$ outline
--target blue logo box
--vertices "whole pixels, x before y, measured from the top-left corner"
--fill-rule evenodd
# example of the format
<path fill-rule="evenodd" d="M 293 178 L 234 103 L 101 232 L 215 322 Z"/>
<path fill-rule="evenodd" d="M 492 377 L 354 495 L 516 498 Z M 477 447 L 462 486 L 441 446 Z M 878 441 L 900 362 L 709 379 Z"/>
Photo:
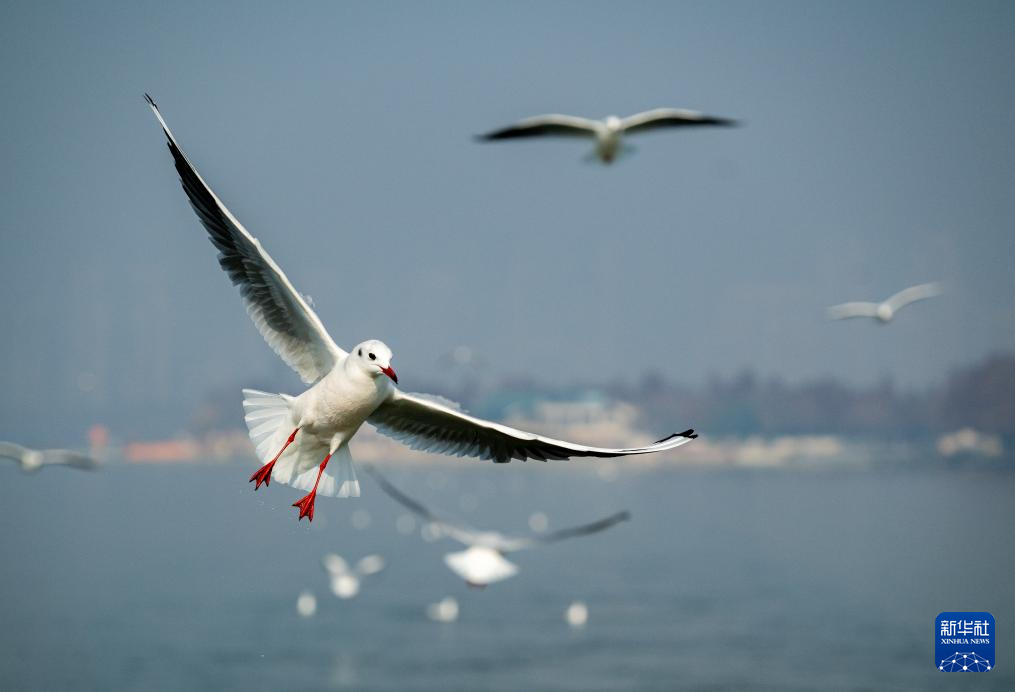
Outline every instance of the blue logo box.
<path fill-rule="evenodd" d="M 987 672 L 995 667 L 995 621 L 993 616 L 986 612 L 942 612 L 937 616 L 935 630 L 935 667 L 944 672 Z"/>

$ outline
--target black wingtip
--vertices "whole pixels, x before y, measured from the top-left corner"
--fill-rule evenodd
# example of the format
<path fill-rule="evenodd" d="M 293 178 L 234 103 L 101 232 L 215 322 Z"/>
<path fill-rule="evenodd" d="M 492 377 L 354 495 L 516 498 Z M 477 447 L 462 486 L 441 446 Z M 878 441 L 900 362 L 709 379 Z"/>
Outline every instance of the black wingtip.
<path fill-rule="evenodd" d="M 152 107 L 156 109 L 158 109 L 158 107 L 156 103 L 152 97 L 146 92 L 144 95 L 147 103 Z"/>
<path fill-rule="evenodd" d="M 627 521 L 631 520 L 632 516 L 629 511 L 624 510 L 616 514 L 615 517 L 617 521 Z"/>
<path fill-rule="evenodd" d="M 653 443 L 653 445 L 657 445 L 668 441 L 672 439 L 677 437 L 681 437 L 691 439 L 696 439 L 698 436 L 693 429 L 688 429 L 682 432 L 669 435 Z"/>

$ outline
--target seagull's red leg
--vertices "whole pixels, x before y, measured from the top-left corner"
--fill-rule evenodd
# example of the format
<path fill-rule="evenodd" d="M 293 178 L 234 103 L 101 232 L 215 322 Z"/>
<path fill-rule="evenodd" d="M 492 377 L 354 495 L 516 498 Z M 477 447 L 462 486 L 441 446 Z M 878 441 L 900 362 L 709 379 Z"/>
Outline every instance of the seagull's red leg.
<path fill-rule="evenodd" d="M 297 428 L 291 434 L 285 444 L 272 460 L 263 466 L 250 477 L 249 482 L 256 482 L 255 491 L 259 488 L 263 481 L 267 488 L 270 484 L 271 474 L 275 463 L 286 449 L 294 440 L 299 428 Z"/>
<path fill-rule="evenodd" d="M 312 523 L 314 511 L 314 504 L 317 488 L 321 477 L 332 455 L 330 452 L 324 459 L 320 465 L 318 474 L 313 487 L 310 493 L 291 505 L 300 509 L 298 520 L 302 520 L 306 516 Z"/>

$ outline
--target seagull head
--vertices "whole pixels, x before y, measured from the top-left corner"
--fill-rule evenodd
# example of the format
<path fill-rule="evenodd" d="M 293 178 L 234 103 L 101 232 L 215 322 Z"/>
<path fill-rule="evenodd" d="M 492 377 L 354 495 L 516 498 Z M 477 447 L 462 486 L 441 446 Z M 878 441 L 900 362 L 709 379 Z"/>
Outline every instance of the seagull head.
<path fill-rule="evenodd" d="M 383 374 L 388 377 L 397 385 L 398 377 L 391 365 L 393 356 L 389 347 L 379 340 L 368 340 L 356 346 L 352 353 L 351 358 L 355 365 L 375 379 Z"/>
<path fill-rule="evenodd" d="M 882 303 L 878 305 L 876 312 L 876 318 L 883 323 L 889 322 L 893 317 L 893 309 L 888 303 Z"/>

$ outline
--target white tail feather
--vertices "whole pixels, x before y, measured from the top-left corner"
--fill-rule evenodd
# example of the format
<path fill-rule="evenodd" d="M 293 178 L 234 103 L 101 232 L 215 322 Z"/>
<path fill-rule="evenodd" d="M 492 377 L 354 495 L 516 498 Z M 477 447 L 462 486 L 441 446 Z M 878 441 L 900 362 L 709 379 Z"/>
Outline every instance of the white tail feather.
<path fill-rule="evenodd" d="M 292 404 L 295 399 L 291 396 L 244 389 L 243 405 L 250 438 L 262 463 L 268 463 L 285 445 L 296 424 L 292 417 Z M 276 462 L 272 472 L 272 480 L 309 492 L 317 480 L 319 466 L 329 451 L 328 442 L 306 433 L 299 433 Z M 317 486 L 317 494 L 329 497 L 358 497 L 360 492 L 348 447 L 343 444 L 335 451 Z"/>
<path fill-rule="evenodd" d="M 291 405 L 293 398 L 283 394 L 272 394 L 255 390 L 243 389 L 244 398 L 243 405 L 250 438 L 262 463 L 267 463 L 284 445 L 295 424 L 292 420 Z"/>
<path fill-rule="evenodd" d="M 316 490 L 319 495 L 330 497 L 360 497 L 359 483 L 356 477 L 351 454 L 347 446 L 343 444 L 336 449 L 320 479 Z M 288 483 L 295 488 L 308 491 L 312 490 L 317 479 L 319 467 L 319 461 L 307 470 L 301 473 Z M 326 453 L 327 448 L 322 445 L 319 449 Z M 297 467 L 304 468 L 301 464 Z"/>
<path fill-rule="evenodd" d="M 353 460 L 347 444 L 343 444 L 336 451 L 336 455 L 337 459 L 332 460 L 339 462 L 335 468 L 335 475 L 338 482 L 338 486 L 337 497 L 360 497 L 360 486 L 356 476 Z"/>

